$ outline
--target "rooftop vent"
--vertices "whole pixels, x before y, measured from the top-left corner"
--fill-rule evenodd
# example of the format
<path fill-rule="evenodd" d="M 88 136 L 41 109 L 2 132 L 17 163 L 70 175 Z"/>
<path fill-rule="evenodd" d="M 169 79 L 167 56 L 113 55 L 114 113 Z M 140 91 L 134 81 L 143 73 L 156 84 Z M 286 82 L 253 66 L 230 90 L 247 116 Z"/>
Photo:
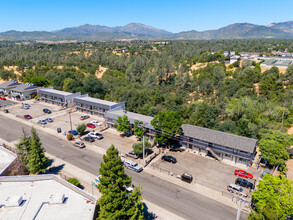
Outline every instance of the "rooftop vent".
<path fill-rule="evenodd" d="M 7 197 L 4 202 L 5 207 L 16 207 L 21 205 L 19 204 L 21 204 L 23 200 L 22 196 L 14 196 L 10 197 Z"/>
<path fill-rule="evenodd" d="M 51 194 L 49 197 L 49 204 L 63 204 L 65 200 L 65 195 L 62 193 L 58 193 L 54 194 Z"/>

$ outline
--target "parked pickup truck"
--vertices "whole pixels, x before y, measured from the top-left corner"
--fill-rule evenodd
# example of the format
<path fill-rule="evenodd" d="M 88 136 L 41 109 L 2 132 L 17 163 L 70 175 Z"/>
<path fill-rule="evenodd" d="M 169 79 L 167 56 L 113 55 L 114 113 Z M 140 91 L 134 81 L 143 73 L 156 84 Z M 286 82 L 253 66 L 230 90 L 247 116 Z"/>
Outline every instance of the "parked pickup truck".
<path fill-rule="evenodd" d="M 128 169 L 138 172 L 141 172 L 143 170 L 142 166 L 138 165 L 138 163 L 130 160 L 125 160 L 124 162 L 124 166 Z"/>

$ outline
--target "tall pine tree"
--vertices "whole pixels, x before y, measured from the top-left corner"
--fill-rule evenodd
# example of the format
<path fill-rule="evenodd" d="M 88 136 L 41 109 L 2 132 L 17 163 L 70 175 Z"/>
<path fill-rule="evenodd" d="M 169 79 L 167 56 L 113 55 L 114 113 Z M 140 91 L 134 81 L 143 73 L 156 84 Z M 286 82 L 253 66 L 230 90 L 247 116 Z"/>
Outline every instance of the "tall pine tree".
<path fill-rule="evenodd" d="M 141 186 L 135 188 L 129 196 L 125 188 L 131 186 L 131 177 L 127 176 L 125 173 L 122 161 L 118 154 L 118 152 L 112 144 L 103 157 L 104 163 L 101 163 L 101 167 L 99 171 L 101 176 L 100 183 L 98 187 L 102 195 L 98 202 L 100 207 L 99 214 L 97 219 L 117 219 L 121 220 L 136 219 L 144 219 L 143 211 L 143 207 L 141 193 Z"/>
<path fill-rule="evenodd" d="M 36 131 L 34 128 L 31 128 L 31 133 L 30 148 L 28 156 L 28 162 L 27 166 L 31 174 L 36 174 L 45 173 L 45 169 L 49 166 L 49 160 L 45 155 L 45 151 L 40 140 Z"/>

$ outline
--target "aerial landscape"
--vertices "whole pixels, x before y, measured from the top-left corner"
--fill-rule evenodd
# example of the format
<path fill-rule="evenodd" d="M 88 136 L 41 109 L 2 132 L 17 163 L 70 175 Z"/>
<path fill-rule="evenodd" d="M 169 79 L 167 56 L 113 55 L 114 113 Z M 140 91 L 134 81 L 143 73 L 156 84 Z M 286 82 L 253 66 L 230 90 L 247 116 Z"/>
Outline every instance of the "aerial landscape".
<path fill-rule="evenodd" d="M 281 5 L 276 1 L 257 2 L 249 0 L 244 3 L 229 0 L 224 3 L 213 1 L 148 1 L 54 1 L 17 1 L 0 3 L 2 9 L 0 29 L 0 220 L 19 219 L 74 219 L 191 220 L 241 220 L 293 220 L 293 32 L 292 1 L 284 0 Z"/>

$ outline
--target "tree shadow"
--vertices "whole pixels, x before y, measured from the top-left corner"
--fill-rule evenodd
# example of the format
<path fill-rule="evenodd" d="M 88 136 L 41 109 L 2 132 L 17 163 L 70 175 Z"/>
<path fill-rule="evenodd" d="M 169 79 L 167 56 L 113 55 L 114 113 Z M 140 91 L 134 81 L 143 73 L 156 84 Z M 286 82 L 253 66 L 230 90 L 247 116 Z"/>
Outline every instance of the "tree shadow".
<path fill-rule="evenodd" d="M 57 174 L 64 168 L 65 164 L 60 164 L 62 165 L 56 166 L 51 167 L 45 171 L 47 172 L 45 173 L 51 174 L 55 174 L 56 175 Z"/>
<path fill-rule="evenodd" d="M 154 212 L 150 212 L 148 209 L 148 206 L 144 203 L 143 202 L 144 207 L 143 212 L 144 212 L 144 216 L 146 220 L 153 220 L 158 218 L 158 217 Z"/>

